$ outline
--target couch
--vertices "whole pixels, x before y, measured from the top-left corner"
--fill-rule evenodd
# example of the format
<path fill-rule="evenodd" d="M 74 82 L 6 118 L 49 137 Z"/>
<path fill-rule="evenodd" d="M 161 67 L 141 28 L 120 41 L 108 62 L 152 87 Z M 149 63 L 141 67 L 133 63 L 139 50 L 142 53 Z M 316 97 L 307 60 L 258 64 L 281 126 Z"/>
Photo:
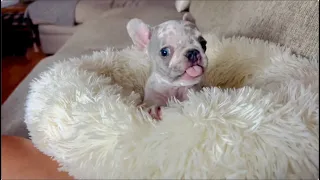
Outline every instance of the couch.
<path fill-rule="evenodd" d="M 113 9 L 122 8 L 127 8 L 160 4 L 160 1 L 136 0 L 78 0 L 74 10 L 74 25 L 66 25 L 56 24 L 44 21 L 35 23 L 38 27 L 38 33 L 42 51 L 47 54 L 55 54 L 67 41 L 81 26 L 85 22 L 96 18 L 105 12 Z M 171 1 L 161 2 L 161 6 L 170 8 L 174 3 Z M 69 2 L 63 1 L 65 2 L 60 1 L 58 7 L 52 7 L 52 9 L 57 8 Z M 39 5 L 41 9 L 41 4 Z M 45 3 L 47 2 L 40 2 Z"/>
<path fill-rule="evenodd" d="M 186 5 L 183 9 L 174 7 L 174 1 L 169 1 L 172 5 L 163 5 L 162 1 L 154 1 L 156 4 L 147 4 L 136 7 L 115 8 L 106 10 L 91 18 L 89 18 L 76 29 L 58 49 L 54 55 L 46 58 L 41 61 L 15 90 L 1 107 L 1 134 L 29 137 L 24 122 L 24 104 L 30 82 L 51 65 L 57 61 L 92 53 L 94 51 L 104 50 L 107 47 L 113 47 L 117 49 L 121 49 L 132 44 L 125 27 L 130 18 L 137 17 L 142 19 L 149 24 L 154 25 L 169 19 L 180 19 L 183 15 L 176 10 L 182 11 L 189 10 L 193 15 L 201 31 L 206 32 L 212 31 L 216 33 L 227 37 L 240 35 L 255 38 L 259 38 L 277 43 L 291 48 L 294 53 L 311 58 L 319 58 L 319 42 L 318 38 L 319 24 L 318 18 L 319 14 L 318 1 L 213 1 L 209 0 L 205 1 L 200 1 L 196 0 L 192 1 L 184 0 Z"/>

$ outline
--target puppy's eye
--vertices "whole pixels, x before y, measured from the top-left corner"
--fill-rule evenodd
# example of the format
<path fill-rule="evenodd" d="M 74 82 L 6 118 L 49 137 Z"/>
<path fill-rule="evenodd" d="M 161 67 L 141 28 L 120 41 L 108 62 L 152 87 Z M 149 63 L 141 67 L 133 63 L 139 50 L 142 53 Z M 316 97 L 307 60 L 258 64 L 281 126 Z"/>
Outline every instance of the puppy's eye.
<path fill-rule="evenodd" d="M 170 55 L 170 49 L 167 47 L 165 47 L 160 50 L 160 54 L 162 57 L 166 57 Z"/>
<path fill-rule="evenodd" d="M 203 37 L 199 37 L 199 41 L 201 46 L 205 53 L 206 50 L 206 46 L 207 42 L 206 41 Z"/>
<path fill-rule="evenodd" d="M 208 42 L 204 41 L 199 43 L 201 44 L 201 46 L 205 53 L 206 49 L 206 43 Z"/>

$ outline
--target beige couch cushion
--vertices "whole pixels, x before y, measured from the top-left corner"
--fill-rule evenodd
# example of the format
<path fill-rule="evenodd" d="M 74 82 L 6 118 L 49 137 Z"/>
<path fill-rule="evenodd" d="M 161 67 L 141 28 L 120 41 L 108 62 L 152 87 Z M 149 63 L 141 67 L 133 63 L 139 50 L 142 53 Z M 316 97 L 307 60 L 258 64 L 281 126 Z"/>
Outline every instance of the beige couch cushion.
<path fill-rule="evenodd" d="M 319 8 L 318 10 L 319 3 L 316 1 L 210 1 L 212 0 L 202 1 L 195 0 L 191 2 L 190 11 L 194 16 L 200 29 L 204 31 L 216 30 L 228 36 L 235 35 L 242 35 L 255 38 L 260 38 L 285 45 L 291 48 L 295 53 L 307 56 L 314 56 L 319 57 L 319 42 L 318 38 L 319 24 Z"/>
<path fill-rule="evenodd" d="M 77 5 L 75 11 L 75 19 L 76 23 L 84 23 L 85 21 L 97 18 L 102 14 L 112 9 L 119 8 L 129 8 L 138 7 L 156 4 L 169 7 L 174 5 L 174 1 L 172 0 L 161 1 L 155 0 L 80 0 Z M 129 10 L 131 9 L 126 9 Z"/>
<path fill-rule="evenodd" d="M 126 25 L 129 20 L 134 17 L 139 18 L 151 25 L 159 24 L 167 20 L 174 19 L 181 19 L 182 17 L 180 13 L 178 13 L 173 5 L 171 8 L 166 7 L 152 6 L 132 8 L 121 8 L 113 9 L 105 13 L 100 17 L 90 21 L 85 22 L 77 31 L 57 53 L 70 54 L 84 54 L 94 50 L 101 50 L 107 47 L 113 47 L 119 49 L 126 47 L 132 44 L 132 42 L 128 35 L 126 28 Z"/>
<path fill-rule="evenodd" d="M 43 25 L 39 25 L 38 27 L 39 33 L 44 34 L 72 34 L 77 30 L 80 25 L 76 26 L 61 26 L 45 24 Z"/>
<path fill-rule="evenodd" d="M 88 20 L 99 17 L 102 13 L 112 8 L 112 4 L 113 0 L 80 0 L 77 5 L 75 11 L 75 19 L 76 23 L 83 23 Z"/>

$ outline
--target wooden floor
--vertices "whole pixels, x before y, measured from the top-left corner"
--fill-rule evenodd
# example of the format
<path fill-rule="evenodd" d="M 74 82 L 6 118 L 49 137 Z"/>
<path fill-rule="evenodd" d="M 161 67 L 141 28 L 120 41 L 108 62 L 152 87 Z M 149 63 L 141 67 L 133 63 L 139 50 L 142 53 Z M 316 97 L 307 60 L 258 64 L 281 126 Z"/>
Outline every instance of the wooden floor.
<path fill-rule="evenodd" d="M 2 104 L 6 100 L 13 91 L 19 84 L 31 71 L 35 66 L 35 65 L 47 56 L 44 53 L 40 52 L 34 52 L 33 48 L 31 48 L 27 50 L 26 56 L 13 56 L 5 57 L 1 60 L 2 62 L 2 68 L 1 72 L 2 78 L 2 89 L 1 93 L 2 97 Z"/>

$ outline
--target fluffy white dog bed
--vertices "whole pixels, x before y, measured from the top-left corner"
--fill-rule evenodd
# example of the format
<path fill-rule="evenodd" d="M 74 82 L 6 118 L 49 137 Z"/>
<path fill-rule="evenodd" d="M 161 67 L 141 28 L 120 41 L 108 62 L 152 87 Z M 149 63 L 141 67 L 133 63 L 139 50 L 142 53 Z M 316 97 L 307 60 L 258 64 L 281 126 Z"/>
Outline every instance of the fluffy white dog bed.
<path fill-rule="evenodd" d="M 200 92 L 189 92 L 189 101 L 179 102 L 172 100 L 163 112 L 163 120 L 159 122 L 153 121 L 149 115 L 136 107 L 141 101 L 144 85 L 149 69 L 149 64 L 145 54 L 131 47 L 118 52 L 111 49 L 58 63 L 32 83 L 26 106 L 26 122 L 32 140 L 36 147 L 59 162 L 61 169 L 78 179 L 88 179 L 97 178 L 104 179 L 131 178 L 140 179 L 159 178 L 182 179 L 221 179 L 225 178 L 270 179 L 285 179 L 294 178 L 313 179 L 318 178 L 319 168 L 318 154 L 319 150 L 319 78 L 318 59 L 307 59 L 293 55 L 289 50 L 274 44 L 242 37 L 238 38 L 220 39 L 213 35 L 207 35 L 209 66 L 204 83 L 206 87 Z"/>

